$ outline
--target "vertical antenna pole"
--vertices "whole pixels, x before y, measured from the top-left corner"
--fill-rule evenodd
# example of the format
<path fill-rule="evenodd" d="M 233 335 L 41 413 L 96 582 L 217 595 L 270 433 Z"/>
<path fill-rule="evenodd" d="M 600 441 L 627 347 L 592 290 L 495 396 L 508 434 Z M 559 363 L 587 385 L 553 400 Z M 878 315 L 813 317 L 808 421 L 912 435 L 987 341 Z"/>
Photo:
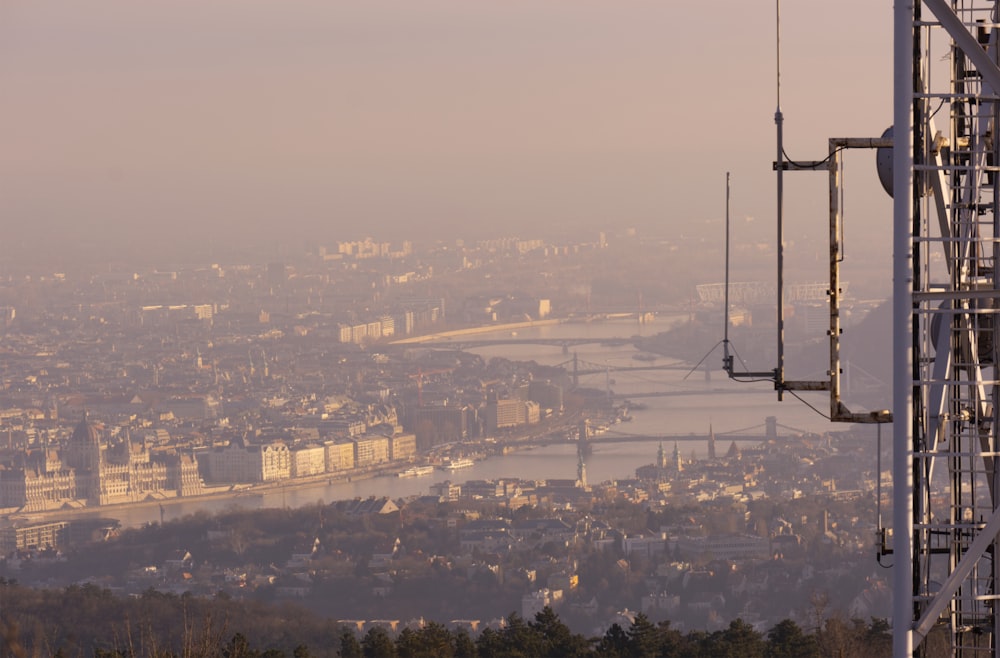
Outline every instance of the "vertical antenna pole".
<path fill-rule="evenodd" d="M 729 289 L 730 245 L 730 172 L 726 172 L 726 203 L 725 226 L 725 272 L 724 295 L 724 331 L 723 348 L 724 354 L 723 367 L 731 378 L 733 374 L 733 369 L 732 358 L 729 353 L 729 341 L 728 337 L 730 320 Z"/>
<path fill-rule="evenodd" d="M 913 329 L 911 296 L 914 271 L 912 244 L 913 185 L 912 181 L 914 125 L 913 105 L 914 83 L 913 40 L 914 0 L 894 0 L 894 52 L 893 203 L 893 450 L 893 571 L 892 579 L 893 601 L 893 655 L 899 657 L 913 655 L 914 585 L 913 558 L 914 503 L 913 450 Z"/>
<path fill-rule="evenodd" d="M 777 199 L 776 214 L 777 236 L 777 365 L 775 371 L 775 387 L 779 401 L 783 400 L 784 366 L 784 320 L 783 297 L 783 259 L 784 255 L 783 236 L 783 176 L 784 168 L 783 145 L 783 118 L 780 102 L 780 0 L 776 0 L 776 85 L 777 107 L 775 114 L 777 155 L 776 159 L 777 179 Z"/>
<path fill-rule="evenodd" d="M 882 555 L 881 549 L 884 544 L 884 539 L 882 515 L 882 486 L 881 482 L 882 462 L 882 424 L 877 422 L 876 426 L 877 432 L 876 451 L 876 495 L 877 499 L 876 512 L 876 529 L 879 534 L 880 539 L 879 562 Z"/>

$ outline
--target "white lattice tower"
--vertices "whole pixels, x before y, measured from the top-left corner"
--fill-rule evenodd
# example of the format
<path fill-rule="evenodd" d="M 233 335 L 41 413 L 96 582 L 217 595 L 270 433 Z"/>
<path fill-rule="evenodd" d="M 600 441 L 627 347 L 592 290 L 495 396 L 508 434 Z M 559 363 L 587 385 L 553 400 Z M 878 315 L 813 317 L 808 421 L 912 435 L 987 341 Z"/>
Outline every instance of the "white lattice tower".
<path fill-rule="evenodd" d="M 1000 452 L 996 434 L 1000 405 L 997 367 L 998 323 L 994 322 L 1000 291 L 996 270 L 1000 245 L 995 178 L 1000 142 L 993 138 L 999 115 L 1000 68 L 997 64 L 997 1 L 926 0 L 915 3 L 898 2 L 895 9 L 894 220 L 894 436 L 894 654 L 922 653 L 933 642 L 948 642 L 953 655 L 996 655 L 1000 626 L 997 604 L 997 577 L 1000 573 L 1000 479 L 994 463 Z"/>

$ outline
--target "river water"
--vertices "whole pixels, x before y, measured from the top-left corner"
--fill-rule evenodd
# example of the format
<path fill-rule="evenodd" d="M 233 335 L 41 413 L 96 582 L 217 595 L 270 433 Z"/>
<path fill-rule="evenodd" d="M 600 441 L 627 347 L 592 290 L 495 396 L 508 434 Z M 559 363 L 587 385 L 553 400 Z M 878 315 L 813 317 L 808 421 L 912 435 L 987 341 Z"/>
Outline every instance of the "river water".
<path fill-rule="evenodd" d="M 745 384 L 729 381 L 721 369 L 722 354 L 718 351 L 704 360 L 712 369 L 708 378 L 704 367 L 691 373 L 691 366 L 705 355 L 692 355 L 690 364 L 657 358 L 655 365 L 673 365 L 675 369 L 626 372 L 612 370 L 581 377 L 580 385 L 600 389 L 609 388 L 647 406 L 632 412 L 633 421 L 614 425 L 608 435 L 625 433 L 639 435 L 703 434 L 707 437 L 710 427 L 716 432 L 718 450 L 727 449 L 726 433 L 763 434 L 764 417 L 775 416 L 781 426 L 817 433 L 838 429 L 816 411 L 790 396 L 779 403 L 770 383 Z M 234 508 L 298 507 L 314 503 L 373 496 L 403 497 L 428 493 L 430 485 L 437 482 L 518 477 L 526 479 L 575 478 L 578 466 L 575 444 L 547 446 L 486 459 L 455 473 L 436 471 L 431 475 L 417 478 L 380 477 L 355 481 L 274 490 L 264 494 L 226 499 L 166 502 L 161 511 L 156 505 L 106 511 L 103 515 L 118 518 L 127 527 L 154 521 L 175 519 L 199 511 L 216 512 Z M 625 338 L 662 332 L 684 319 L 676 317 L 659 317 L 643 325 L 632 319 L 518 328 L 516 338 Z M 636 467 L 654 462 L 658 446 L 656 442 L 640 441 L 595 445 L 586 466 L 590 483 L 633 477 Z M 611 346 L 595 343 L 572 348 L 581 362 L 580 368 L 625 368 L 649 364 L 633 358 L 637 353 L 631 345 Z M 485 358 L 500 357 L 556 366 L 572 358 L 555 345 L 498 345 L 472 350 Z M 707 442 L 685 442 L 681 448 L 684 457 L 705 457 Z M 822 411 L 828 410 L 827 396 L 816 394 L 805 399 Z M 512 337 L 510 330 L 473 336 L 478 340 Z M 640 398 L 638 393 L 671 391 L 676 396 Z"/>

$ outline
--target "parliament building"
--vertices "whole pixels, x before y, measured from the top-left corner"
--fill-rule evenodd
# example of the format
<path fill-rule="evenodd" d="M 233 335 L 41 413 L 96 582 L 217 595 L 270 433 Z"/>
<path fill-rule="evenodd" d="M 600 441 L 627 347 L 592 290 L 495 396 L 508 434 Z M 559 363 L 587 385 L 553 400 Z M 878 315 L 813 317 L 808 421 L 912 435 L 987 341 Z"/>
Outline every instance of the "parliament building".
<path fill-rule="evenodd" d="M 201 494 L 203 486 L 195 456 L 175 450 L 152 450 L 145 439 L 134 441 L 128 436 L 112 444 L 105 439 L 101 427 L 84 417 L 75 429 L 67 444 L 60 449 L 47 447 L 18 454 L 0 467 L 0 508 L 29 512 L 68 507 L 94 506 L 162 499 Z"/>

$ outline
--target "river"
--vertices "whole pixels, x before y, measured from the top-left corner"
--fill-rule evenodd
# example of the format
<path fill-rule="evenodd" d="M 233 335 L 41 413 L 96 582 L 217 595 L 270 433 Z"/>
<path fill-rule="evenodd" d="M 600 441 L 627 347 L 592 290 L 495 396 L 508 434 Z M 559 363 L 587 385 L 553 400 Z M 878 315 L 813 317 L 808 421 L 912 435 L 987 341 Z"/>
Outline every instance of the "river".
<path fill-rule="evenodd" d="M 603 389 L 608 386 L 616 393 L 634 396 L 640 393 L 667 391 L 680 394 L 672 397 L 634 398 L 646 407 L 632 411 L 633 421 L 613 426 L 608 434 L 622 433 L 642 435 L 708 434 L 710 427 L 716 432 L 718 450 L 727 449 L 726 433 L 762 433 L 765 416 L 776 416 L 780 425 L 812 432 L 823 432 L 838 428 L 808 406 L 789 396 L 779 403 L 770 383 L 745 384 L 729 381 L 721 369 L 721 352 L 705 359 L 712 369 L 710 380 L 702 369 L 690 373 L 690 365 L 664 358 L 656 360 L 655 365 L 674 365 L 676 369 L 633 372 L 611 371 L 581 377 L 581 385 Z M 322 502 L 373 496 L 403 497 L 428 493 L 430 484 L 447 480 L 459 481 L 511 477 L 534 479 L 577 477 L 577 457 L 574 445 L 553 445 L 490 458 L 455 473 L 436 471 L 430 476 L 412 478 L 382 477 L 304 487 L 278 488 L 263 494 L 229 498 L 171 501 L 162 507 L 163 520 L 179 518 L 197 511 L 216 512 L 233 508 L 296 507 Z M 676 317 L 659 317 L 641 326 L 635 319 L 518 328 L 516 338 L 627 338 L 634 335 L 651 335 L 665 330 L 683 319 Z M 586 466 L 590 483 L 632 477 L 637 466 L 654 462 L 658 446 L 656 442 L 640 441 L 595 445 Z M 472 350 L 485 358 L 498 357 L 556 365 L 573 358 L 556 346 L 526 344 L 485 347 Z M 633 358 L 637 353 L 631 345 L 611 346 L 594 343 L 571 348 L 581 361 L 607 368 L 648 365 Z M 134 526 L 161 519 L 161 509 L 154 505 L 94 512 L 119 519 L 124 526 Z M 680 447 L 684 457 L 704 457 L 707 442 L 686 442 Z M 808 401 L 822 411 L 828 411 L 827 396 L 815 394 Z M 475 335 L 475 339 L 510 338 L 511 330 Z M 692 355 L 693 362 L 704 355 Z"/>

